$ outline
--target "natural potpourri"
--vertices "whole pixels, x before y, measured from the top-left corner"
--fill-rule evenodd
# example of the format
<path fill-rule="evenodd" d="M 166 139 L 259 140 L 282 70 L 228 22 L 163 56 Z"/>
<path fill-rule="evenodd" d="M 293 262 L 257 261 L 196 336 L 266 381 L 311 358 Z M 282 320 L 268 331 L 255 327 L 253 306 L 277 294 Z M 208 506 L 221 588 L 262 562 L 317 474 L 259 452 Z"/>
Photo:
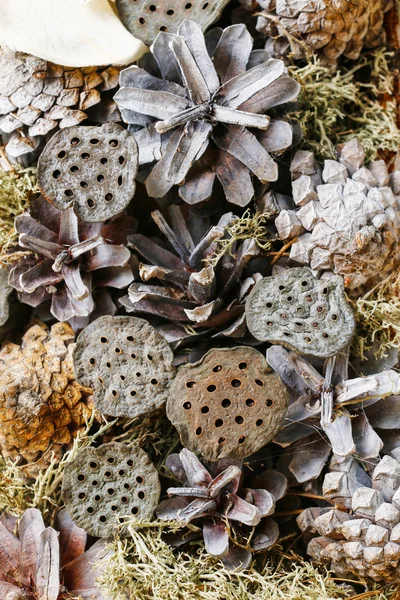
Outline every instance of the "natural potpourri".
<path fill-rule="evenodd" d="M 398 10 L 394 3 L 363 0 L 231 0 L 179 2 L 133 0 L 49 0 L 0 2 L 0 522 L 0 597 L 9 600 L 194 600 L 396 598 L 400 579 L 400 383 L 398 349 L 400 326 L 400 168 Z"/>

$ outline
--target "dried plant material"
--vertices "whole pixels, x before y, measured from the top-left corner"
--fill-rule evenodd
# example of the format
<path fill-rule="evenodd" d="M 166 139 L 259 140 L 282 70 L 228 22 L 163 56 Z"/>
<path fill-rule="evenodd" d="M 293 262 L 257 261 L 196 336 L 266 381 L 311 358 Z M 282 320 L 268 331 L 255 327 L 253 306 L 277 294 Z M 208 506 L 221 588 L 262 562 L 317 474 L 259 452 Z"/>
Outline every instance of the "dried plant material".
<path fill-rule="evenodd" d="M 356 137 L 364 146 L 367 160 L 374 160 L 380 158 L 379 153 L 385 151 L 396 153 L 400 143 L 400 132 L 397 126 L 397 105 L 394 72 L 391 62 L 393 55 L 384 48 L 373 51 L 362 57 L 353 65 L 341 65 L 341 69 L 334 72 L 320 63 L 319 59 L 315 56 L 305 65 L 288 67 L 289 73 L 302 86 L 298 99 L 298 108 L 289 115 L 300 124 L 303 134 L 304 147 L 312 150 L 320 160 L 337 158 L 336 148 L 338 144 L 344 143 Z"/>
<path fill-rule="evenodd" d="M 35 169 L 17 169 L 6 172 L 0 168 L 0 262 L 8 264 L 7 250 L 17 241 L 17 234 L 14 228 L 14 219 L 28 209 L 30 197 L 33 193 L 38 191 L 36 180 L 36 173 Z"/>
<path fill-rule="evenodd" d="M 167 399 L 170 385 L 175 373 L 172 363 L 173 353 L 169 345 L 161 335 L 145 320 L 133 317 L 111 317 L 105 316 L 98 319 L 85 328 L 79 335 L 74 353 L 74 363 L 77 380 L 83 385 L 92 386 L 94 391 L 94 400 L 97 408 L 106 415 L 126 417 L 138 417 L 161 407 Z"/>
<path fill-rule="evenodd" d="M 97 116 L 107 112 L 111 119 L 118 119 L 118 110 L 106 93 L 118 86 L 119 73 L 120 69 L 116 67 L 87 67 L 83 69 L 62 66 L 50 63 L 37 57 L 3 48 L 0 53 L 0 133 L 4 135 L 5 152 L 7 159 L 12 163 L 18 162 L 25 165 L 29 164 L 36 160 L 49 133 L 54 133 L 56 129 L 79 124 L 87 118 L 89 113 L 92 120 L 97 121 Z"/>
<path fill-rule="evenodd" d="M 203 31 L 207 30 L 209 26 L 219 19 L 224 8 L 230 0 L 215 0 L 209 3 L 202 0 L 193 0 L 189 2 L 185 0 L 159 0 L 156 4 L 149 0 L 116 0 L 116 4 L 119 15 L 126 28 L 136 37 L 143 41 L 146 45 L 151 45 L 160 32 L 176 33 L 183 19 L 190 19 L 200 25 Z"/>
<path fill-rule="evenodd" d="M 277 343 L 295 350 L 301 353 L 325 358 L 333 356 L 349 344 L 353 336 L 355 328 L 355 319 L 350 306 L 346 301 L 342 279 L 338 277 L 316 279 L 309 268 L 295 268 L 285 271 L 280 275 L 263 278 L 256 286 L 246 302 L 246 319 L 249 330 L 256 339 Z"/>
<path fill-rule="evenodd" d="M 158 69 L 151 74 L 142 68 L 130 67 L 121 72 L 120 83 L 121 88 L 114 97 L 125 121 L 131 125 L 139 147 L 140 165 L 157 162 L 145 181 L 148 195 L 160 199 L 175 185 L 180 185 L 179 194 L 186 203 L 194 204 L 210 199 L 216 178 L 221 183 L 228 201 L 245 207 L 254 196 L 253 176 L 262 182 L 277 181 L 279 168 L 272 157 L 283 152 L 292 144 L 292 129 L 287 122 L 273 118 L 267 113 L 273 108 L 294 100 L 299 92 L 299 85 L 288 76 L 283 61 L 272 59 L 266 50 L 256 55 L 252 51 L 253 40 L 244 25 L 234 25 L 221 32 L 217 47 L 213 46 L 209 54 L 204 36 L 199 25 L 186 19 L 180 26 L 177 34 L 159 33 L 151 49 Z"/>
<path fill-rule="evenodd" d="M 331 270 L 343 276 L 346 287 L 356 295 L 363 286 L 376 285 L 400 264 L 400 254 L 398 243 L 400 228 L 400 203 L 399 188 L 400 172 L 396 171 L 390 175 L 386 164 L 382 159 L 364 166 L 365 153 L 363 147 L 355 137 L 340 148 L 338 160 L 326 160 L 321 173 L 312 153 L 299 150 L 294 157 L 291 166 L 294 180 L 293 187 L 293 196 L 295 203 L 302 207 L 295 211 L 282 211 L 275 223 L 282 238 L 286 236 L 286 231 L 281 228 L 282 215 L 286 212 L 297 217 L 305 231 L 291 247 L 290 258 L 299 263 L 309 265 L 312 269 Z M 308 193 L 309 185 L 313 192 L 313 198 Z"/>
<path fill-rule="evenodd" d="M 5 324 L 8 319 L 9 315 L 9 297 L 13 289 L 8 283 L 8 270 L 0 267 L 0 327 Z"/>
<path fill-rule="evenodd" d="M 49 329 L 43 324 L 34 325 L 23 336 L 21 346 L 8 342 L 3 345 L 0 354 L 0 414 L 1 428 L 0 445 L 3 456 L 13 458 L 27 464 L 23 471 L 29 475 L 35 475 L 39 469 L 46 467 L 54 456 L 59 460 L 65 450 L 71 445 L 73 438 L 84 426 L 91 413 L 91 390 L 80 385 L 76 380 L 73 372 L 72 357 L 74 334 L 70 326 L 65 323 L 57 323 Z"/>
<path fill-rule="evenodd" d="M 146 453 L 136 445 L 112 442 L 96 448 L 90 447 L 82 451 L 77 458 L 66 467 L 63 480 L 63 499 L 74 522 L 92 535 L 102 538 L 111 537 L 119 525 L 124 522 L 123 516 L 133 516 L 138 519 L 150 519 L 159 503 L 160 485 L 157 471 L 150 461 Z"/>
<path fill-rule="evenodd" d="M 251 562 L 252 552 L 265 550 L 275 544 L 279 535 L 278 525 L 269 516 L 273 514 L 276 501 L 285 495 L 288 483 L 284 475 L 273 471 L 265 472 L 258 477 L 257 482 L 261 489 L 254 489 L 245 487 L 240 461 L 224 459 L 215 464 L 211 474 L 201 463 L 193 453 L 184 448 L 179 454 L 171 454 L 166 461 L 166 465 L 184 486 L 167 488 L 168 495 L 173 497 L 162 502 L 157 509 L 157 517 L 164 521 L 176 521 L 180 527 L 185 527 L 193 520 L 201 524 L 205 547 L 208 553 L 221 559 L 225 567 L 229 570 L 248 568 Z M 238 543 L 232 532 L 236 532 L 235 527 L 242 528 L 241 533 L 245 536 L 245 527 L 256 528 L 246 545 Z M 171 542 L 178 547 L 185 543 L 185 535 L 193 539 L 197 532 L 183 531 L 181 540 Z"/>
<path fill-rule="evenodd" d="M 370 579 L 386 583 L 398 581 L 400 565 L 400 463 L 390 456 L 385 456 L 376 466 L 370 478 L 366 475 L 363 482 L 356 477 L 356 472 L 353 468 L 353 461 L 339 462 L 331 461 L 331 471 L 324 476 L 323 493 L 327 500 L 336 506 L 340 506 L 344 510 L 308 509 L 298 518 L 299 528 L 319 534 L 322 537 L 314 537 L 308 545 L 308 553 L 316 560 L 329 563 L 329 568 L 339 577 L 355 576 L 361 579 Z M 343 511 L 350 509 L 351 513 Z"/>
<path fill-rule="evenodd" d="M 112 552 L 106 549 L 103 542 L 97 542 L 85 553 L 85 549 L 87 537 L 85 532 L 74 525 L 65 509 L 60 511 L 55 528 L 51 527 L 46 528 L 40 511 L 32 507 L 24 512 L 18 522 L 18 537 L 14 536 L 1 522 L 0 527 L 0 541 L 2 552 L 2 561 L 0 575 L 0 590 L 5 600 L 56 600 L 67 593 L 70 598 L 95 598 L 99 600 L 105 600 L 96 582 L 98 571 L 90 563 L 111 556 Z"/>
<path fill-rule="evenodd" d="M 38 164 L 38 183 L 43 194 L 56 208 L 63 210 L 72 207 L 79 218 L 89 222 L 102 222 L 123 211 L 131 200 L 135 192 L 138 161 L 138 152 L 135 139 L 118 124 L 106 124 L 100 127 L 70 127 L 60 131 L 52 137 L 41 154 Z"/>
<path fill-rule="evenodd" d="M 71 207 L 60 212 L 41 196 L 31 201 L 31 212 L 18 216 L 15 221 L 15 228 L 19 234 L 19 246 L 25 252 L 15 252 L 9 256 L 12 266 L 9 277 L 9 284 L 17 290 L 20 301 L 34 307 L 44 304 L 43 310 L 48 310 L 58 321 L 68 321 L 79 318 L 79 327 L 84 326 L 95 309 L 101 314 L 115 314 L 116 309 L 110 294 L 110 288 L 120 289 L 128 286 L 134 277 L 129 263 L 130 253 L 122 242 L 126 241 L 126 231 L 132 220 L 126 215 L 121 215 L 105 223 L 91 223 L 79 222 Z"/>
<path fill-rule="evenodd" d="M 107 0 L 96 0 L 96 2 L 84 3 L 67 0 L 59 0 L 56 5 L 50 0 L 17 0 L 11 3 L 6 0 L 1 1 L 0 43 L 18 51 L 25 52 L 57 64 L 78 67 L 114 64 L 128 64 L 140 58 L 146 50 L 146 46 L 130 34 L 123 26 L 111 7 Z M 42 36 L 37 34 L 38 30 L 42 31 Z"/>
<path fill-rule="evenodd" d="M 167 407 L 167 416 L 179 431 L 182 442 L 190 450 L 201 453 L 206 460 L 214 461 L 225 457 L 242 458 L 254 453 L 270 441 L 279 430 L 286 411 L 288 397 L 286 389 L 277 375 L 271 373 L 268 365 L 261 353 L 250 347 L 211 349 L 199 362 L 182 366 L 171 386 Z"/>
<path fill-rule="evenodd" d="M 216 219 L 213 213 L 204 215 L 200 218 L 194 209 L 186 205 L 168 207 L 168 221 L 158 209 L 150 214 L 162 235 L 149 237 L 140 233 L 129 236 L 129 242 L 139 260 L 139 279 L 132 283 L 128 290 L 128 295 L 121 299 L 121 303 L 127 312 L 155 315 L 168 321 L 162 327 L 163 336 L 176 346 L 183 340 L 210 330 L 215 330 L 215 335 L 241 339 L 246 333 L 244 318 L 244 301 L 259 276 L 252 262 L 260 255 L 260 248 L 269 246 L 268 238 L 274 236 L 260 223 L 266 223 L 270 215 L 241 219 L 229 212 Z"/>
<path fill-rule="evenodd" d="M 283 0 L 276 4 L 274 0 L 260 0 L 261 12 L 257 12 L 257 18 L 256 29 L 263 34 L 275 38 L 279 36 L 288 40 L 291 51 L 295 59 L 301 59 L 314 53 L 318 54 L 323 62 L 332 67 L 336 66 L 338 58 L 342 55 L 347 58 L 354 60 L 358 59 L 363 48 L 375 48 L 385 43 L 384 14 L 393 6 L 392 0 L 346 0 L 342 1 L 326 0 L 316 3 L 305 0 L 295 3 L 290 0 Z M 240 1 L 247 8 L 246 4 L 247 0 Z"/>

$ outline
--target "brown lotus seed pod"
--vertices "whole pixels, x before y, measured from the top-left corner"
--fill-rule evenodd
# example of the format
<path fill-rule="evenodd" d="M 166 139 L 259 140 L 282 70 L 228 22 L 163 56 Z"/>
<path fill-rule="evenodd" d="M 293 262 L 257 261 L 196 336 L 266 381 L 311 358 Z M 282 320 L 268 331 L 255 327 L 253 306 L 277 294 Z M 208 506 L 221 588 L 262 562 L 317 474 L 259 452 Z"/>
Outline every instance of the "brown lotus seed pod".
<path fill-rule="evenodd" d="M 151 0 L 116 0 L 117 9 L 123 23 L 132 34 L 149 46 L 153 43 L 159 32 L 176 33 L 181 22 L 185 19 L 190 19 L 199 24 L 204 31 L 213 23 L 217 21 L 229 0 L 214 0 L 210 1 L 202 0 L 159 0 Z"/>
<path fill-rule="evenodd" d="M 168 343 L 148 322 L 140 318 L 124 316 L 103 316 L 90 324 L 79 334 L 74 352 L 74 366 L 77 380 L 83 385 L 83 381 L 87 382 L 87 386 L 92 388 L 96 407 L 106 415 L 131 418 L 143 415 L 161 407 L 167 400 L 170 383 L 176 373 L 172 363 L 173 353 Z"/>
<path fill-rule="evenodd" d="M 279 344 L 304 354 L 325 358 L 333 356 L 348 345 L 354 335 L 355 325 L 354 315 L 345 297 L 342 277 L 336 276 L 325 279 L 316 279 L 311 270 L 305 267 L 287 269 L 283 274 L 264 278 L 258 282 L 246 303 L 246 318 L 249 331 L 258 340 Z"/>
<path fill-rule="evenodd" d="M 80 219 L 90 222 L 103 222 L 124 210 L 131 200 L 135 192 L 136 184 L 135 179 L 138 167 L 138 149 L 134 137 L 118 124 L 109 123 L 98 127 L 70 127 L 60 130 L 50 139 L 39 158 L 38 167 L 38 182 L 43 195 L 60 210 L 73 206 L 75 212 Z"/>
<path fill-rule="evenodd" d="M 266 361 L 261 353 L 251 347 L 237 347 L 233 348 L 212 349 L 198 362 L 181 366 L 172 384 L 167 405 L 167 415 L 180 434 L 183 445 L 192 451 L 201 453 L 206 460 L 214 461 L 227 457 L 241 459 L 257 451 L 272 439 L 278 431 L 285 416 L 288 399 L 288 392 L 277 374 L 272 373 Z"/>
<path fill-rule="evenodd" d="M 161 490 L 158 473 L 145 452 L 136 445 L 112 442 L 96 448 L 88 447 L 80 451 L 78 457 L 66 466 L 63 479 L 62 490 L 64 502 L 73 521 L 88 533 L 96 537 L 107 538 L 112 535 L 117 525 L 124 522 L 124 517 L 133 517 L 139 519 L 148 519 L 152 517 L 158 504 Z M 122 536 L 128 532 L 122 527 Z"/>

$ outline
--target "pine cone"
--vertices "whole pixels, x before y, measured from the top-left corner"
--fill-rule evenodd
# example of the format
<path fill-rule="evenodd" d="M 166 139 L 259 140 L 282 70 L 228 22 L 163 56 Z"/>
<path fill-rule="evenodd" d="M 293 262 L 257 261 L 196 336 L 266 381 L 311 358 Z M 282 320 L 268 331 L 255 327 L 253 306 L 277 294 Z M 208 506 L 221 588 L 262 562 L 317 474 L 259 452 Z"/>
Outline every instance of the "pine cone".
<path fill-rule="evenodd" d="M 356 138 L 342 146 L 338 161 L 326 160 L 322 174 L 311 152 L 297 151 L 291 166 L 293 180 L 293 199 L 299 210 L 283 210 L 277 218 L 275 224 L 282 239 L 298 237 L 291 249 L 290 258 L 299 263 L 309 265 L 314 270 L 331 270 L 344 277 L 345 286 L 356 296 L 362 286 L 371 287 L 383 279 L 400 264 L 400 247 L 398 242 L 400 228 L 400 170 L 389 175 L 385 162 L 379 159 L 364 167 L 364 150 Z"/>
<path fill-rule="evenodd" d="M 115 105 L 104 93 L 117 87 L 120 69 L 115 67 L 104 68 L 90 67 L 79 69 L 62 67 L 30 55 L 0 48 L 0 135 L 6 145 L 6 152 L 11 161 L 21 162 L 25 165 L 33 161 L 38 155 L 44 138 L 58 129 L 79 124 L 88 117 L 87 111 L 93 107 L 91 117 L 95 120 L 119 120 L 119 113 Z"/>
<path fill-rule="evenodd" d="M 227 568 L 247 568 L 251 561 L 252 552 L 267 549 L 277 541 L 279 534 L 278 525 L 268 516 L 274 513 L 276 501 L 286 494 L 287 482 L 284 476 L 274 471 L 266 471 L 255 479 L 258 485 L 263 485 L 263 489 L 251 489 L 241 486 L 242 474 L 241 462 L 225 459 L 216 463 L 212 476 L 190 450 L 184 449 L 178 454 L 171 454 L 165 464 L 185 487 L 170 487 L 167 491 L 168 495 L 175 497 L 162 501 L 157 510 L 158 518 L 165 521 L 177 521 L 183 528 L 192 521 L 201 526 L 206 550 L 212 555 L 221 558 Z M 233 534 L 234 528 L 243 529 L 242 534 L 246 534 L 246 526 L 250 534 L 251 527 L 256 527 L 250 544 L 240 546 L 235 544 L 236 539 Z M 185 540 L 194 539 L 189 533 L 189 539 L 184 535 L 175 539 L 175 545 L 181 545 Z"/>
<path fill-rule="evenodd" d="M 400 462 L 389 456 L 385 456 L 377 465 L 369 478 L 360 465 L 355 471 L 353 461 L 337 461 L 325 477 L 323 485 L 323 493 L 327 500 L 335 505 L 335 509 L 317 508 L 306 509 L 298 518 L 298 523 L 303 532 L 318 533 L 321 537 L 314 537 L 308 545 L 308 552 L 315 560 L 328 562 L 332 570 L 339 576 L 354 575 L 362 579 L 369 578 L 387 583 L 398 581 L 400 574 Z M 363 471 L 363 482 L 358 476 Z"/>
<path fill-rule="evenodd" d="M 357 60 L 363 48 L 374 48 L 384 43 L 385 39 L 385 33 L 383 25 L 384 13 L 391 8 L 392 4 L 390 0 L 257 0 L 263 13 L 257 17 L 256 29 L 263 34 L 275 38 L 279 36 L 288 40 L 295 58 L 300 59 L 305 57 L 308 53 L 316 53 L 320 56 L 323 63 L 335 67 L 338 59 L 341 55 L 353 60 Z M 251 9 L 254 3 L 249 4 L 249 0 L 240 0 L 243 6 Z"/>
<path fill-rule="evenodd" d="M 216 177 L 221 183 L 228 201 L 244 207 L 254 196 L 252 174 L 262 182 L 275 181 L 278 177 L 278 167 L 270 154 L 280 154 L 292 144 L 292 128 L 284 121 L 271 118 L 266 112 L 295 99 L 299 92 L 299 85 L 288 76 L 283 61 L 270 59 L 268 51 L 252 51 L 253 40 L 244 25 L 234 25 L 222 31 L 217 45 L 218 32 L 214 31 L 210 40 L 210 55 L 206 45 L 206 41 L 199 25 L 186 19 L 180 26 L 177 34 L 160 33 L 152 46 L 153 62 L 147 57 L 146 66 L 154 63 L 155 73 L 151 74 L 135 66 L 121 71 L 120 88 L 115 97 L 123 118 L 135 135 L 139 148 L 139 164 L 144 165 L 157 161 L 146 181 L 147 192 L 152 197 L 162 198 L 176 184 L 180 186 L 179 193 L 184 201 L 194 204 L 210 198 Z"/>
<path fill-rule="evenodd" d="M 129 264 L 130 252 L 125 246 L 125 232 L 130 220 L 126 215 L 120 215 L 106 223 L 95 223 L 79 222 L 71 207 L 62 212 L 40 197 L 31 203 L 32 215 L 25 213 L 15 219 L 15 230 L 20 234 L 19 241 L 20 246 L 33 252 L 16 262 L 10 272 L 9 284 L 17 290 L 20 301 L 34 307 L 38 307 L 44 302 L 51 302 L 50 313 L 61 322 L 80 318 L 79 325 L 83 326 L 89 322 L 88 317 L 96 310 L 96 316 L 103 314 L 115 314 L 116 308 L 110 296 L 109 287 L 118 289 L 127 287 L 133 278 L 132 270 Z M 97 288 L 96 302 L 92 295 Z"/>
<path fill-rule="evenodd" d="M 40 469 L 48 465 L 53 455 L 59 458 L 90 415 L 92 409 L 91 390 L 80 385 L 75 379 L 72 358 L 74 332 L 67 323 L 58 323 L 52 326 L 50 330 L 41 322 L 30 328 L 24 335 L 20 346 L 6 341 L 0 352 L 0 420 L 1 424 L 0 445 L 3 456 L 32 463 L 23 468 L 27 475 L 32 476 Z"/>
<path fill-rule="evenodd" d="M 55 527 L 45 527 L 41 512 L 33 507 L 24 512 L 18 522 L 18 538 L 14 535 L 12 519 L 2 518 L 0 525 L 0 543 L 4 556 L 2 560 L 0 572 L 0 588 L 3 600 L 33 600 L 79 598 L 106 600 L 96 582 L 99 573 L 93 565 L 97 560 L 111 557 L 111 551 L 107 550 L 103 541 L 98 541 L 85 552 L 87 537 L 85 531 L 74 524 L 65 509 L 61 510 L 56 519 Z"/>
<path fill-rule="evenodd" d="M 226 228 L 239 220 L 231 213 L 224 214 L 214 226 L 210 227 L 210 219 L 192 213 L 186 205 L 170 207 L 169 214 L 172 228 L 159 211 L 154 211 L 151 216 L 168 241 L 167 250 L 163 239 L 151 238 L 139 233 L 129 236 L 129 242 L 143 261 L 138 264 L 138 274 L 143 283 L 135 281 L 128 289 L 128 295 L 120 300 L 126 311 L 141 314 L 156 315 L 174 323 L 164 325 L 161 329 L 170 343 L 196 334 L 190 328 L 195 328 L 199 333 L 214 328 L 220 335 L 243 338 L 246 332 L 244 300 L 260 275 L 252 270 L 251 261 L 261 253 L 254 239 L 249 239 L 234 244 L 217 263 L 207 264 L 207 258 L 211 258 L 216 250 L 218 242 L 226 236 Z M 243 280 L 243 271 L 247 269 L 247 278 Z"/>

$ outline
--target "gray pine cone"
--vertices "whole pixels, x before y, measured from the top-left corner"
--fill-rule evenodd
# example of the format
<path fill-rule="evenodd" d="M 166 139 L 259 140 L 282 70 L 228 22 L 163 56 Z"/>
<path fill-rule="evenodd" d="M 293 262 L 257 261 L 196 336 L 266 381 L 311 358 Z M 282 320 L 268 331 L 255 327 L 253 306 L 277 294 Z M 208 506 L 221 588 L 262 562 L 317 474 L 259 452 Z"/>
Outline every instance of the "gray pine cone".
<path fill-rule="evenodd" d="M 152 55 L 146 57 L 146 69 L 133 66 L 121 71 L 120 88 L 114 98 L 139 145 L 139 165 L 153 165 L 146 181 L 147 192 L 151 197 L 162 198 L 175 185 L 180 185 L 179 194 L 186 203 L 193 204 L 209 199 L 216 179 L 221 183 L 228 201 L 245 207 L 254 197 L 253 175 L 264 183 L 278 179 L 278 167 L 271 155 L 281 154 L 291 145 L 293 132 L 290 124 L 278 118 L 271 118 L 271 110 L 295 99 L 299 91 L 299 84 L 288 76 L 283 61 L 272 59 L 266 50 L 252 51 L 253 41 L 245 25 L 234 25 L 224 30 L 212 30 L 205 38 L 199 25 L 192 21 L 184 20 L 176 34 L 160 33 L 151 48 Z"/>
<path fill-rule="evenodd" d="M 339 576 L 354 575 L 362 579 L 371 579 L 387 583 L 400 579 L 400 462 L 389 456 L 385 456 L 376 466 L 370 477 L 354 459 L 334 460 L 330 471 L 325 477 L 323 484 L 323 493 L 327 500 L 334 505 L 335 509 L 319 508 L 308 508 L 296 519 L 303 532 L 320 534 L 308 543 L 308 554 L 315 560 L 329 563 L 332 570 Z"/>
<path fill-rule="evenodd" d="M 95 120 L 119 120 L 119 113 L 111 99 L 105 100 L 102 94 L 117 87 L 120 69 L 115 67 L 104 68 L 90 67 L 81 69 L 62 67 L 30 55 L 0 47 L 0 138 L 5 145 L 7 157 L 11 162 L 19 162 L 25 165 L 37 158 L 42 139 L 59 128 L 77 125 L 86 119 L 88 110 L 96 106 Z"/>
<path fill-rule="evenodd" d="M 355 294 L 361 286 L 372 286 L 382 280 L 397 267 L 400 261 L 400 248 L 398 244 L 400 229 L 400 170 L 389 175 L 385 161 L 377 160 L 364 167 L 364 150 L 359 141 L 355 138 L 342 147 L 338 160 L 325 160 L 322 173 L 311 152 L 297 151 L 291 165 L 293 199 L 299 210 L 282 210 L 275 222 L 281 239 L 299 238 L 291 247 L 290 258 L 296 262 L 307 265 L 316 270 L 331 270 L 344 277 L 345 286 Z"/>
<path fill-rule="evenodd" d="M 342 55 L 349 59 L 357 60 L 363 48 L 374 48 L 384 43 L 385 39 L 385 32 L 383 27 L 384 13 L 391 8 L 392 4 L 391 0 L 256 0 L 262 9 L 262 13 L 258 12 L 256 28 L 259 32 L 274 38 L 281 37 L 288 40 L 295 58 L 300 59 L 305 57 L 307 53 L 315 53 L 319 55 L 323 63 L 329 66 L 335 67 L 338 58 Z M 248 0 L 240 0 L 244 7 L 252 9 L 255 3 Z"/>

